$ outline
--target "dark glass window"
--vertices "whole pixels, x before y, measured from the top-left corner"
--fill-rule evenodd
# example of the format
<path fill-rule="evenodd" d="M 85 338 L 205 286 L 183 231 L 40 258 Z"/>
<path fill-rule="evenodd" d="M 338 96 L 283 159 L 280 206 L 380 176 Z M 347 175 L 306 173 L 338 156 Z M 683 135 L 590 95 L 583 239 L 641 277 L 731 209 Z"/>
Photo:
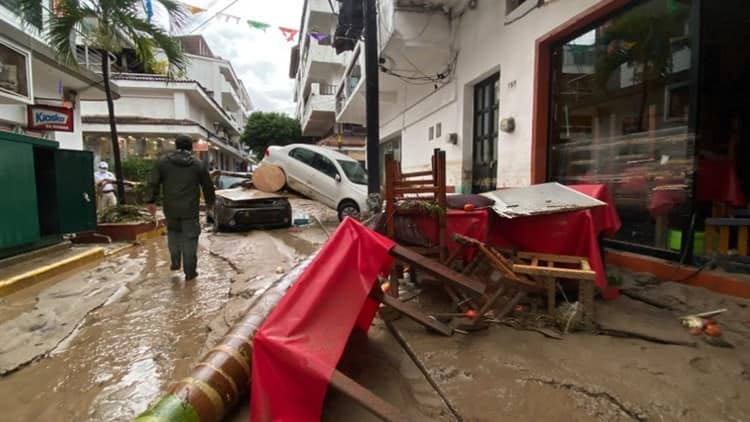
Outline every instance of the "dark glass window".
<path fill-rule="evenodd" d="M 289 152 L 289 156 L 298 160 L 308 165 L 313 166 L 315 153 L 310 150 L 303 148 L 295 148 Z"/>
<path fill-rule="evenodd" d="M 335 178 L 338 172 L 333 162 L 324 156 L 318 153 L 314 153 L 314 158 L 312 166 L 317 170 L 323 173 L 332 178 Z"/>
<path fill-rule="evenodd" d="M 669 237 L 686 226 L 691 207 L 694 152 L 694 137 L 687 127 L 690 105 L 689 76 L 692 52 L 690 46 L 689 3 L 669 0 L 650 0 L 620 12 L 598 26 L 591 28 L 553 50 L 551 127 L 550 131 L 549 172 L 551 179 L 567 184 L 600 183 L 608 185 L 623 225 L 616 237 L 622 241 L 666 249 Z"/>
<path fill-rule="evenodd" d="M 29 97 L 28 84 L 28 80 L 27 57 L 23 54 L 8 46 L 0 44 L 0 90 L 25 97 Z"/>

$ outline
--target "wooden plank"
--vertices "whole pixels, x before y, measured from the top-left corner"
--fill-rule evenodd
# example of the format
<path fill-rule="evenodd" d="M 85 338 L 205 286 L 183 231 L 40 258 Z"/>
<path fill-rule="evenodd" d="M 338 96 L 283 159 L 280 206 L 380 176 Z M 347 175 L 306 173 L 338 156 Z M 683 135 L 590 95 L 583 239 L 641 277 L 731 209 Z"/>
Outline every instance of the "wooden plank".
<path fill-rule="evenodd" d="M 430 193 L 435 194 L 438 192 L 438 188 L 433 186 L 431 187 L 402 187 L 394 186 L 394 192 L 396 195 L 426 193 Z"/>
<path fill-rule="evenodd" d="M 410 303 L 405 303 L 390 295 L 383 294 L 383 292 L 377 289 L 374 289 L 369 296 L 380 302 L 391 307 L 406 316 L 418 323 L 419 323 L 446 336 L 451 336 L 453 332 L 451 328 L 444 324 L 427 316 L 417 307 Z"/>
<path fill-rule="evenodd" d="M 562 263 L 568 263 L 577 264 L 581 261 L 582 257 L 567 255 L 561 255 L 540 253 L 530 252 L 518 252 L 516 256 L 523 259 L 532 260 L 536 258 L 541 261 L 552 261 Z"/>
<path fill-rule="evenodd" d="M 748 227 L 744 226 L 738 228 L 737 246 L 738 256 L 748 256 Z"/>
<path fill-rule="evenodd" d="M 356 402 L 376 416 L 385 421 L 394 422 L 408 422 L 410 419 L 394 406 L 361 385 L 335 368 L 329 381 L 329 385 L 338 391 Z"/>
<path fill-rule="evenodd" d="M 705 218 L 705 225 L 720 226 L 750 226 L 750 218 Z"/>
<path fill-rule="evenodd" d="M 422 179 L 418 180 L 403 180 L 395 181 L 395 187 L 402 187 L 423 186 L 427 186 L 434 187 L 434 181 L 431 179 Z"/>
<path fill-rule="evenodd" d="M 580 270 L 563 268 L 537 267 L 526 265 L 513 264 L 513 271 L 517 273 L 547 277 L 563 278 L 579 280 L 596 280 L 596 273 L 593 271 Z"/>
<path fill-rule="evenodd" d="M 728 226 L 719 226 L 719 253 L 724 255 L 728 255 L 729 245 L 729 240 L 730 234 Z"/>
<path fill-rule="evenodd" d="M 549 315 L 553 314 L 556 307 L 556 282 L 554 278 L 550 277 L 545 277 L 544 282 L 547 294 L 547 311 Z"/>
<path fill-rule="evenodd" d="M 400 260 L 420 269 L 424 272 L 442 280 L 450 282 L 460 287 L 468 289 L 480 294 L 484 293 L 486 286 L 482 283 L 457 272 L 437 262 L 424 257 L 400 245 L 396 245 L 390 251 L 391 255 Z"/>
<path fill-rule="evenodd" d="M 505 305 L 495 317 L 499 319 L 503 318 L 513 311 L 514 307 L 526 296 L 526 292 L 522 291 L 518 291 Z"/>
<path fill-rule="evenodd" d="M 469 326 L 476 326 L 486 312 L 490 311 L 489 310 L 503 293 L 506 287 L 503 286 L 499 286 L 497 290 L 493 294 L 493 295 L 488 298 L 482 306 L 477 312 L 476 315 L 470 323 Z"/>
<path fill-rule="evenodd" d="M 403 180 L 404 179 L 415 177 L 419 177 L 430 176 L 434 175 L 432 170 L 427 170 L 425 171 L 419 171 L 415 172 L 401 173 L 400 176 Z"/>
<path fill-rule="evenodd" d="M 718 248 L 718 234 L 717 230 L 715 226 L 706 225 L 705 230 L 705 241 L 704 252 L 708 255 L 716 252 Z"/>
<path fill-rule="evenodd" d="M 588 271 L 591 271 L 591 269 L 589 261 L 586 259 L 581 259 L 580 263 L 581 265 L 581 269 Z"/>

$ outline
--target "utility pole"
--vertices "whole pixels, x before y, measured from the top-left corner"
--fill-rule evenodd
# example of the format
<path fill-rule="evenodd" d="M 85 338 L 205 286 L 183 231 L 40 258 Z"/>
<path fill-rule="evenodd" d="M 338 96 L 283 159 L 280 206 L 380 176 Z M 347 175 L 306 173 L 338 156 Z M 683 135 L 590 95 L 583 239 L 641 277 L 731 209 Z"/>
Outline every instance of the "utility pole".
<path fill-rule="evenodd" d="M 365 66 L 366 88 L 366 156 L 368 172 L 368 205 L 371 212 L 379 211 L 382 203 L 380 196 L 379 130 L 379 65 L 378 42 L 377 13 L 377 0 L 362 0 L 364 4 Z"/>

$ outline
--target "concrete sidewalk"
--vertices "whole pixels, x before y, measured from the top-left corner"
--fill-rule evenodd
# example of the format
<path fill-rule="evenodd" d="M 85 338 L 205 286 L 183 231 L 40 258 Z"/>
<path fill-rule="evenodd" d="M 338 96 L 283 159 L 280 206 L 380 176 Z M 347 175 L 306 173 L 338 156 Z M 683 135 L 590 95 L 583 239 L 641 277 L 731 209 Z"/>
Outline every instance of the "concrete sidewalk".
<path fill-rule="evenodd" d="M 108 244 L 104 246 L 76 246 L 66 241 L 59 244 L 11 257 L 0 261 L 0 298 L 24 288 L 29 287 L 57 276 L 68 274 L 81 269 L 92 263 L 96 262 L 107 256 L 115 254 L 133 245 L 124 243 Z"/>

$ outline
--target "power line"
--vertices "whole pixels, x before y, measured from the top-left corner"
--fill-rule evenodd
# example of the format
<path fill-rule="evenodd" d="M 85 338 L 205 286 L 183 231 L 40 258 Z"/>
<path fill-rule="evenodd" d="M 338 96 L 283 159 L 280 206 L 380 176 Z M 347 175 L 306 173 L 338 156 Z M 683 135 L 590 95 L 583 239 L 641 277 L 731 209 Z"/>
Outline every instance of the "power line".
<path fill-rule="evenodd" d="M 191 30 L 188 34 L 192 34 L 198 30 L 204 27 L 212 20 L 238 2 L 240 0 L 233 0 L 226 6 L 216 13 L 210 17 L 208 18 L 195 28 Z"/>

